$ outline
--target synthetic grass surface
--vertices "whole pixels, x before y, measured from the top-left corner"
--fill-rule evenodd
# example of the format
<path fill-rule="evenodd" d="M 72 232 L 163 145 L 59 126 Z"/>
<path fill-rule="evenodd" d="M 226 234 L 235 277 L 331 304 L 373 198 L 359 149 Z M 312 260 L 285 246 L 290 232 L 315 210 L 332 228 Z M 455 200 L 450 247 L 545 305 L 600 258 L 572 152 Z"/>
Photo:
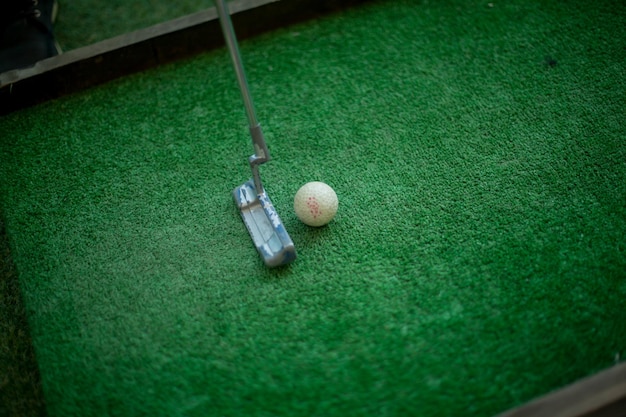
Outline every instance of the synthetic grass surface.
<path fill-rule="evenodd" d="M 0 214 L 0 416 L 6 417 L 11 416 L 25 417 L 45 414 L 45 408 L 41 386 L 41 381 L 30 335 L 17 275 L 10 254 L 2 217 Z"/>
<path fill-rule="evenodd" d="M 250 177 L 246 161 L 251 151 L 243 108 L 225 49 L 127 78 L 0 119 L 2 209 L 25 300 L 50 415 L 290 415 L 379 415 L 478 416 L 494 414 L 621 361 L 626 347 L 626 190 L 624 5 L 617 2 L 555 4 L 521 1 L 503 3 L 384 1 L 245 41 L 241 46 L 253 94 L 274 160 L 261 168 L 266 187 L 298 249 L 300 257 L 291 267 L 267 271 L 257 254 L 231 197 L 231 191 Z M 325 228 L 311 229 L 299 223 L 291 209 L 293 195 L 304 182 L 325 181 L 336 189 L 341 204 L 336 219 Z"/>
<path fill-rule="evenodd" d="M 110 0 L 104 3 L 92 0 L 73 1 L 65 0 L 58 0 L 59 6 L 58 16 L 55 25 L 55 36 L 63 51 L 68 51 L 132 31 L 137 30 L 202 10 L 213 5 L 212 1 L 180 0 L 173 2 L 167 2 L 160 0 L 132 0 L 128 1 L 116 0 Z"/>

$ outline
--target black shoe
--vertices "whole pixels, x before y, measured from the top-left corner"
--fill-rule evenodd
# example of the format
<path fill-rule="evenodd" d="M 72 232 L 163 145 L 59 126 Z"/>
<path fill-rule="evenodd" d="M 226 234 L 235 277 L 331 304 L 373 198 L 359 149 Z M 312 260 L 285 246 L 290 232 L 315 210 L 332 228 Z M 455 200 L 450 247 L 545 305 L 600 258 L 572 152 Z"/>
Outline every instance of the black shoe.
<path fill-rule="evenodd" d="M 57 5 L 56 0 L 4 0 L 8 5 L 2 5 L 8 10 L 2 10 L 0 20 L 0 73 L 13 69 L 28 67 L 43 59 L 56 55 L 61 52 L 55 40 L 53 32 L 53 23 L 56 17 Z"/>

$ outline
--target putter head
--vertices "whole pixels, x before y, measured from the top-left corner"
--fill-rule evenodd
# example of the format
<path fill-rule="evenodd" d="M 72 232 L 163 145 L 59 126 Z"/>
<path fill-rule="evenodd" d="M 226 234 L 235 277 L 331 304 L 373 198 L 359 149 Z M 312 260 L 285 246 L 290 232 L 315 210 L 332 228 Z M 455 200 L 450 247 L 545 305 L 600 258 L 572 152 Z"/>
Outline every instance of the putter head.
<path fill-rule="evenodd" d="M 268 267 L 274 267 L 287 264 L 296 259 L 295 247 L 269 198 L 264 191 L 258 195 L 252 179 L 233 190 L 234 199 L 241 213 L 242 218 L 259 253 Z"/>

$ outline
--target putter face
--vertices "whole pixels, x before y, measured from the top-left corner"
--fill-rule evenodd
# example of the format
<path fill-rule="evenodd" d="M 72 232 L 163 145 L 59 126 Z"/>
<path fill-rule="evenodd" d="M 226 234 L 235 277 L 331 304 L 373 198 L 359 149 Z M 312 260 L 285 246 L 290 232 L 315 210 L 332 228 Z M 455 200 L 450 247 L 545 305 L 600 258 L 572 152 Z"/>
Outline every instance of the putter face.
<path fill-rule="evenodd" d="M 259 253 L 268 267 L 274 267 L 287 264 L 296 259 L 295 247 L 265 191 L 258 196 L 254 184 L 251 180 L 234 189 L 233 194 L 236 203 L 240 210 L 242 218 Z"/>

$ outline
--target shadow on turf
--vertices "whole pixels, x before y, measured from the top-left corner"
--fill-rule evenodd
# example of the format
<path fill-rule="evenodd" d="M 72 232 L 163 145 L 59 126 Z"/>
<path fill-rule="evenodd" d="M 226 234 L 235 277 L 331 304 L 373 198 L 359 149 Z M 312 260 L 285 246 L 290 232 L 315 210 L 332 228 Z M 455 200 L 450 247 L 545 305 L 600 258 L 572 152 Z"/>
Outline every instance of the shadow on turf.
<path fill-rule="evenodd" d="M 304 258 L 321 243 L 327 241 L 329 236 L 333 233 L 332 223 L 328 225 L 320 227 L 310 227 L 298 221 L 293 221 L 286 225 L 288 231 L 294 242 L 296 249 L 297 257 L 294 263 L 276 268 L 267 269 L 262 277 L 263 280 L 268 281 L 282 279 L 289 276 L 292 268 L 296 267 L 299 262 L 303 262 Z"/>
<path fill-rule="evenodd" d="M 41 380 L 29 331 L 24 307 L 21 296 L 17 274 L 10 252 L 7 239 L 4 220 L 0 214 L 0 416 L 6 417 L 41 416 L 47 416 L 41 385 Z"/>

